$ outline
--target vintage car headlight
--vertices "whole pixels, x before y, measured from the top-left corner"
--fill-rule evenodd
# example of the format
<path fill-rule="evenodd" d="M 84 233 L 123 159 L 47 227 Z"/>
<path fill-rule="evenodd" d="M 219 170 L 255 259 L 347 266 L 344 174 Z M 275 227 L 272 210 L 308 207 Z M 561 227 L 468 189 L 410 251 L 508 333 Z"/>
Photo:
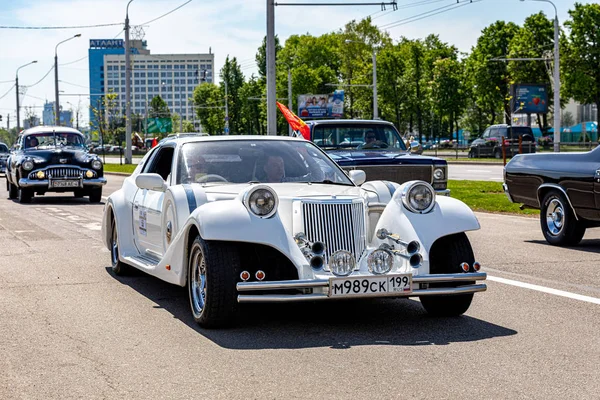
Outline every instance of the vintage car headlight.
<path fill-rule="evenodd" d="M 390 251 L 383 249 L 377 249 L 370 254 L 367 261 L 369 270 L 372 273 L 378 275 L 386 274 L 392 269 L 394 257 Z"/>
<path fill-rule="evenodd" d="M 257 185 L 247 192 L 245 193 L 243 201 L 248 210 L 257 216 L 263 218 L 268 218 L 274 215 L 277 210 L 278 202 L 278 198 L 275 192 L 269 187 L 265 185 Z"/>
<path fill-rule="evenodd" d="M 23 169 L 28 171 L 33 169 L 34 168 L 34 164 L 32 160 L 27 160 L 23 162 L 22 167 Z"/>
<path fill-rule="evenodd" d="M 350 252 L 343 250 L 339 250 L 332 255 L 329 260 L 329 266 L 332 273 L 337 276 L 347 276 L 351 274 L 355 266 L 356 262 L 354 256 Z"/>
<path fill-rule="evenodd" d="M 94 160 L 93 160 L 91 164 L 92 168 L 96 170 L 100 170 L 102 167 L 102 162 L 100 160 L 96 159 Z"/>
<path fill-rule="evenodd" d="M 441 168 L 436 168 L 433 173 L 433 176 L 434 180 L 442 180 L 445 178 L 445 174 L 443 169 Z"/>
<path fill-rule="evenodd" d="M 90 179 L 94 177 L 94 172 L 90 170 L 87 170 L 85 173 L 86 178 Z"/>
<path fill-rule="evenodd" d="M 43 171 L 38 171 L 36 175 L 37 178 L 40 179 L 44 179 L 45 177 L 45 172 Z"/>
<path fill-rule="evenodd" d="M 401 195 L 402 197 L 402 202 L 407 209 L 412 212 L 421 214 L 430 212 L 435 205 L 435 191 L 431 185 L 423 181 L 413 181 L 405 184 L 404 188 Z"/>

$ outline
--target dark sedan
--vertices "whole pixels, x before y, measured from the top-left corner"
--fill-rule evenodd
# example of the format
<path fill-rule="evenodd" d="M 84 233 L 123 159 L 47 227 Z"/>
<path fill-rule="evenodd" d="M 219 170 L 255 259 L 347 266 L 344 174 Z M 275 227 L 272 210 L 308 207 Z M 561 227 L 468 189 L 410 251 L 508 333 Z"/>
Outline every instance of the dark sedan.
<path fill-rule="evenodd" d="M 8 160 L 6 178 L 10 199 L 18 198 L 20 203 L 29 203 L 35 194 L 42 195 L 48 192 L 73 192 L 76 197 L 89 196 L 90 202 L 96 203 L 101 201 L 102 193 L 102 186 L 107 183 L 103 175 L 103 165 L 99 158 L 95 155 L 88 153 L 83 135 L 77 130 L 71 128 L 46 126 L 32 128 L 24 131 L 18 139 L 14 150 Z"/>
<path fill-rule="evenodd" d="M 8 146 L 4 143 L 0 142 L 0 173 L 5 173 L 7 161 L 8 158 L 10 153 Z"/>
<path fill-rule="evenodd" d="M 600 226 L 600 147 L 591 151 L 582 153 L 559 153 L 516 155 L 505 167 L 504 190 L 511 201 L 532 208 L 540 209 L 540 220 L 542 232 L 549 243 L 555 245 L 575 245 L 580 242 L 587 228 Z"/>

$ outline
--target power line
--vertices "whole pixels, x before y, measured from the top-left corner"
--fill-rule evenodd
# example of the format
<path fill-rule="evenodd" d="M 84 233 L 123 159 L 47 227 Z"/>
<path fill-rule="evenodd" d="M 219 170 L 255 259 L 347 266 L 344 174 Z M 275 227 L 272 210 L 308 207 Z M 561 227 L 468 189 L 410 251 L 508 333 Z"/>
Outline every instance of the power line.
<path fill-rule="evenodd" d="M 390 23 L 379 26 L 379 28 L 385 30 L 393 28 L 410 23 L 415 22 L 420 20 L 456 9 L 468 5 L 482 1 L 483 0 L 457 0 L 457 2 L 453 4 L 441 7 L 422 13 L 409 17 Z"/>
<path fill-rule="evenodd" d="M 60 66 L 64 66 L 76 63 L 81 61 L 89 57 L 89 55 L 87 55 L 83 57 L 74 61 L 69 62 L 61 64 L 58 65 Z"/>
<path fill-rule="evenodd" d="M 13 84 L 13 86 L 4 94 L 0 97 L 0 100 L 10 93 L 15 86 L 15 84 Z"/>
<path fill-rule="evenodd" d="M 146 22 L 140 25 L 146 25 L 156 21 L 174 12 L 188 4 L 193 0 L 189 0 L 184 3 L 170 11 L 156 18 Z"/>
<path fill-rule="evenodd" d="M 120 22 L 118 23 L 99 24 L 93 25 L 66 26 L 3 26 L 5 25 L 0 26 L 0 29 L 8 29 L 29 30 L 43 30 L 66 29 L 74 29 L 95 28 L 111 26 L 122 25 L 124 24 Z"/>
<path fill-rule="evenodd" d="M 48 72 L 38 81 L 35 83 L 31 85 L 21 85 L 29 88 L 30 88 L 35 86 L 44 80 L 50 73 L 54 68 L 54 66 L 52 66 Z"/>

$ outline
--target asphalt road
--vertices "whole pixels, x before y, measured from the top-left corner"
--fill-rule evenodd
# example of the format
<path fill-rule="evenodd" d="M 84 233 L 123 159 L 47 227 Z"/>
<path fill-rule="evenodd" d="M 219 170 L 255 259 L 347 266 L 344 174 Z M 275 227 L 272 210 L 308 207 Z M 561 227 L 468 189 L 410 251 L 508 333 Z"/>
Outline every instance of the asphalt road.
<path fill-rule="evenodd" d="M 394 300 L 246 307 L 240 326 L 227 330 L 202 330 L 194 324 L 190 314 L 185 290 L 140 273 L 118 278 L 110 272 L 109 253 L 102 245 L 99 234 L 103 205 L 91 205 L 85 199 L 51 196 L 36 199 L 28 206 L 8 200 L 3 178 L 0 181 L 0 399 L 159 399 L 221 398 L 226 399 L 364 398 L 371 399 L 505 399 L 598 399 L 600 386 L 600 230 L 589 231 L 580 247 L 563 250 L 544 243 L 537 219 L 477 213 L 483 229 L 469 234 L 475 253 L 490 275 L 488 292 L 478 294 L 466 316 L 435 319 L 426 315 L 417 300 Z M 105 195 L 119 187 L 122 177 L 110 176 Z"/>

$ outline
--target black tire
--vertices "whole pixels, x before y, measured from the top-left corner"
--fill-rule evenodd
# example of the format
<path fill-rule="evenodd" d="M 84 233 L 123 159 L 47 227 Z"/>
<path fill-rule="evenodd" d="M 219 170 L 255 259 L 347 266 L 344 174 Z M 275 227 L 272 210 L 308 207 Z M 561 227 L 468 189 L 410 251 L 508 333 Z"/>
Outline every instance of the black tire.
<path fill-rule="evenodd" d="M 19 191 L 17 187 L 11 183 L 8 182 L 8 178 L 7 181 L 7 188 L 9 195 L 9 199 L 15 199 L 18 197 Z"/>
<path fill-rule="evenodd" d="M 238 308 L 236 284 L 240 273 L 240 259 L 237 251 L 228 244 L 220 242 L 206 242 L 198 235 L 190 246 L 188 257 L 188 269 L 187 280 L 188 294 L 192 315 L 196 323 L 205 328 L 216 328 L 228 326 L 235 322 L 237 316 Z"/>
<path fill-rule="evenodd" d="M 19 203 L 23 203 L 23 204 L 27 203 L 31 203 L 32 199 L 34 195 L 33 191 L 30 189 L 24 188 L 20 188 L 18 191 L 18 199 Z"/>
<path fill-rule="evenodd" d="M 100 203 L 102 198 L 102 187 L 98 188 L 92 188 L 89 195 L 89 199 L 90 203 Z"/>
<path fill-rule="evenodd" d="M 476 158 L 475 151 L 472 149 L 471 149 L 468 154 L 468 158 Z"/>
<path fill-rule="evenodd" d="M 547 242 L 552 245 L 559 246 L 573 246 L 578 244 L 582 239 L 586 230 L 586 226 L 575 218 L 575 216 L 564 194 L 557 190 L 552 190 L 544 196 L 540 213 L 540 221 L 542 232 Z"/>
<path fill-rule="evenodd" d="M 119 260 L 118 232 L 117 231 L 116 223 L 113 218 L 112 223 L 112 230 L 110 242 L 111 262 L 111 269 L 115 275 L 122 276 L 127 274 L 130 268 L 129 264 L 126 264 Z"/>
<path fill-rule="evenodd" d="M 83 198 L 84 196 L 84 192 L 80 190 L 78 190 L 74 192 L 74 197 L 77 198 Z"/>
<path fill-rule="evenodd" d="M 472 248 L 466 234 L 462 233 L 447 236 L 437 240 L 432 247 L 430 254 L 430 274 L 458 273 L 463 273 L 460 264 L 465 261 L 472 266 L 475 260 Z M 420 296 L 421 304 L 428 313 L 433 316 L 450 317 L 461 315 L 467 311 L 473 299 L 473 294 L 427 296 Z M 467 284 L 471 284 L 474 282 L 464 282 L 459 284 L 439 284 L 435 285 L 431 284 L 430 287 L 450 287 Z"/>
<path fill-rule="evenodd" d="M 502 157 L 502 151 L 500 149 L 496 149 L 494 153 L 494 157 L 497 159 L 501 159 Z"/>

